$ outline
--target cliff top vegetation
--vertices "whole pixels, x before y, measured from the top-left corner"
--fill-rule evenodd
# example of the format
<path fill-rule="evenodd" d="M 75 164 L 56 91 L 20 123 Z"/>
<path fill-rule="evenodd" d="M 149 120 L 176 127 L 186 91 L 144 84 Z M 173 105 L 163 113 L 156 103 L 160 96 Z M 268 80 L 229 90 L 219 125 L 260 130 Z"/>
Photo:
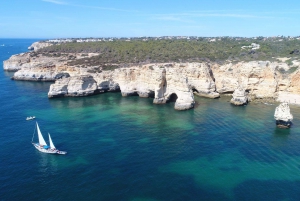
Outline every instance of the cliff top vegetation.
<path fill-rule="evenodd" d="M 86 42 L 76 42 L 76 41 L 65 43 L 59 43 L 52 46 L 46 47 L 38 50 L 38 53 L 53 55 L 55 53 L 101 53 L 91 58 L 75 59 L 68 64 L 71 65 L 79 65 L 83 64 L 94 65 L 103 65 L 112 64 L 123 65 L 148 63 L 171 62 L 177 62 L 210 61 L 223 63 L 228 60 L 233 62 L 257 60 L 266 60 L 273 61 L 281 57 L 287 57 L 286 63 L 290 64 L 292 59 L 297 59 L 300 54 L 300 41 L 297 37 L 293 39 L 284 37 L 279 39 L 259 37 L 255 38 L 243 38 L 221 37 L 219 38 L 193 38 L 192 40 L 182 39 L 163 39 L 155 40 L 151 39 L 135 40 L 122 40 Z"/>

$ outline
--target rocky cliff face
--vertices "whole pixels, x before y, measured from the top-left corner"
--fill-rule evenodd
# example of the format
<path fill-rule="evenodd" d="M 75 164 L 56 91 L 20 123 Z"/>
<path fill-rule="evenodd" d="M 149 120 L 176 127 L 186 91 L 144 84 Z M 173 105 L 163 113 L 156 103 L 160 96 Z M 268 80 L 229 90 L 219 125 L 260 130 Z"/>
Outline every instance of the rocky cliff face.
<path fill-rule="evenodd" d="M 9 71 L 15 71 L 19 70 L 28 63 L 30 62 L 30 55 L 27 53 L 22 53 L 20 54 L 14 55 L 9 58 L 8 60 L 4 61 L 3 62 L 3 66 L 4 70 Z"/>
<path fill-rule="evenodd" d="M 38 51 L 36 50 L 46 47 L 54 45 L 52 43 L 44 42 L 35 42 L 30 46 L 29 45 L 28 50 L 31 50 Z"/>
<path fill-rule="evenodd" d="M 278 84 L 281 81 L 285 81 L 279 76 L 280 72 L 276 72 L 276 67 L 278 67 L 279 63 L 275 62 L 274 63 L 266 61 L 253 61 L 251 62 L 242 62 L 235 64 L 230 63 L 222 66 L 218 66 L 213 69 L 214 76 L 216 77 L 216 85 L 218 93 L 233 93 L 235 89 L 239 86 L 239 82 L 247 90 L 252 97 L 257 98 L 261 98 L 274 97 L 276 91 L 281 90 Z"/>
<path fill-rule="evenodd" d="M 183 75 L 183 76 L 188 78 L 188 83 L 191 87 L 191 88 L 195 93 L 197 95 L 210 98 L 218 98 L 219 94 L 216 90 L 215 79 L 211 68 L 209 64 L 207 63 L 190 63 L 186 64 L 176 64 L 174 65 L 175 69 L 178 69 L 176 73 Z"/>
<path fill-rule="evenodd" d="M 97 93 L 97 84 L 95 80 L 94 80 L 92 76 L 82 75 L 80 76 L 76 76 L 65 78 L 59 79 L 55 82 L 56 83 L 51 85 L 48 93 L 48 97 L 50 98 L 62 96 L 88 96 Z"/>
<path fill-rule="evenodd" d="M 240 86 L 247 91 L 248 95 L 251 99 L 270 98 L 282 101 L 283 94 L 296 95 L 300 96 L 300 74 L 298 70 L 291 74 L 280 73 L 290 69 L 285 63 L 262 61 L 231 63 L 220 65 L 216 63 L 176 63 L 150 64 L 125 68 L 118 68 L 112 71 L 102 71 L 102 66 L 70 66 L 69 61 L 74 61 L 84 58 L 81 54 L 59 54 L 45 55 L 32 52 L 13 56 L 4 63 L 4 70 L 18 70 L 14 75 L 12 79 L 38 81 L 53 81 L 58 80 L 56 84 L 49 92 L 49 97 L 64 96 L 79 96 L 108 91 L 121 91 L 123 96 L 137 95 L 141 97 L 154 97 L 154 104 L 163 104 L 167 102 L 176 100 L 175 109 L 185 109 L 192 108 L 194 104 L 194 99 L 193 94 L 211 98 L 217 98 L 221 94 L 233 94 L 236 89 Z M 96 88 L 92 87 L 82 88 L 80 90 L 88 90 L 87 94 L 82 92 L 72 93 L 72 88 L 81 87 L 75 86 L 71 87 L 73 79 L 81 83 L 91 82 L 91 87 L 95 84 Z M 83 76 L 92 76 L 92 81 Z M 87 54 L 89 58 L 95 54 Z M 57 80 L 61 78 L 67 78 L 69 79 Z M 70 85 L 71 89 L 65 91 Z"/>
<path fill-rule="evenodd" d="M 11 71 L 25 70 L 29 71 L 34 69 L 35 68 L 45 68 L 61 66 L 65 65 L 67 61 L 67 57 L 65 56 L 55 57 L 54 55 L 53 57 L 45 56 L 41 54 L 35 54 L 31 53 L 27 52 L 29 53 L 24 53 L 16 55 L 11 56 L 9 59 L 3 62 L 3 66 L 4 70 Z"/>
<path fill-rule="evenodd" d="M 60 96 L 77 96 L 88 95 L 105 91 L 115 91 L 120 90 L 123 96 L 139 95 L 141 97 L 154 97 L 153 103 L 158 104 L 164 104 L 169 101 L 175 101 L 175 109 L 180 110 L 186 110 L 194 107 L 194 99 L 192 90 L 189 85 L 186 77 L 176 72 L 177 68 L 167 68 L 163 66 L 147 66 L 140 68 L 136 67 L 128 68 L 122 68 L 110 71 L 82 76 L 76 76 L 69 78 L 58 79 L 54 84 L 51 85 L 48 95 L 50 98 Z M 70 91 L 77 91 L 78 87 L 81 91 L 81 93 L 70 93 Z M 85 89 L 89 93 L 82 93 Z M 82 83 L 76 86 L 75 83 Z M 84 85 L 89 87 L 79 87 Z M 88 75 L 89 79 L 86 78 Z"/>

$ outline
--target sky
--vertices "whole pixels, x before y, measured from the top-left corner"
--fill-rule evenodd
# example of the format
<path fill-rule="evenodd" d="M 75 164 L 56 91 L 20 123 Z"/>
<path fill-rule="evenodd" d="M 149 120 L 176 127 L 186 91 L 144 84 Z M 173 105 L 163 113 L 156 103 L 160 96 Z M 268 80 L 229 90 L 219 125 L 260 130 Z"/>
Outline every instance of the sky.
<path fill-rule="evenodd" d="M 45 39 L 64 38 L 109 37 L 135 37 L 148 36 L 152 37 L 163 36 L 193 36 L 206 37 L 229 36 L 254 37 L 257 36 L 300 36 L 300 0 L 294 0 L 194 0 L 100 0 L 2 0 L 0 4 L 0 38 L 41 38 Z"/>

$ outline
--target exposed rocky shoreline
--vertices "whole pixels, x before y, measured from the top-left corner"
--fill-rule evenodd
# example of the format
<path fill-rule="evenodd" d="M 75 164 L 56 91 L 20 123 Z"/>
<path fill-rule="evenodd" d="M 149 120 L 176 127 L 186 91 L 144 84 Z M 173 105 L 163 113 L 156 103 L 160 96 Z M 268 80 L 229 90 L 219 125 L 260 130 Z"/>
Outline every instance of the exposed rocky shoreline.
<path fill-rule="evenodd" d="M 220 64 L 211 62 L 177 63 L 166 63 L 146 64 L 104 71 L 101 66 L 85 66 L 77 65 L 70 66 L 68 61 L 76 59 L 90 58 L 94 54 L 62 54 L 49 56 L 33 52 L 21 53 L 23 54 L 14 55 L 3 63 L 4 70 L 11 71 L 16 71 L 12 79 L 18 80 L 37 81 L 56 81 L 51 86 L 47 97 L 52 98 L 66 96 L 87 96 L 108 91 L 120 91 L 123 96 L 137 95 L 141 97 L 154 97 L 153 104 L 164 104 L 169 101 L 175 100 L 175 109 L 182 110 L 193 108 L 195 103 L 194 98 L 194 94 L 200 96 L 211 98 L 217 98 L 224 94 L 233 94 L 232 104 L 241 105 L 247 104 L 250 101 L 270 100 L 271 101 L 282 101 L 282 97 L 293 97 L 292 103 L 300 104 L 300 89 L 299 85 L 300 77 L 300 72 L 297 70 L 290 74 L 285 73 L 290 68 L 287 64 L 282 62 L 256 61 L 233 63 L 229 61 L 225 64 Z M 299 97 L 299 102 L 294 100 L 296 96 Z M 42 45 L 34 45 L 37 47 L 42 47 Z"/>

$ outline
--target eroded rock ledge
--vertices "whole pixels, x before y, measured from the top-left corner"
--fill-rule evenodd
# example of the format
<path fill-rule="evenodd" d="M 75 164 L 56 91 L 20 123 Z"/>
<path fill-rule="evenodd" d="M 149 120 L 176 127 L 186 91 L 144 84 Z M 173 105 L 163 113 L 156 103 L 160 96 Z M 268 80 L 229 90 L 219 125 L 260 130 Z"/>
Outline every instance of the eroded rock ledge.
<path fill-rule="evenodd" d="M 220 95 L 215 90 L 215 86 L 212 79 L 209 74 L 202 73 L 207 70 L 208 66 L 203 64 L 193 64 L 180 64 L 169 67 L 161 65 L 146 65 L 142 67 L 121 68 L 113 71 L 106 71 L 99 73 L 89 74 L 89 79 L 86 78 L 87 75 L 73 76 L 69 78 L 63 78 L 58 80 L 53 84 L 51 86 L 48 94 L 49 98 L 64 96 L 76 96 L 89 95 L 106 91 L 115 91 L 120 90 L 123 96 L 128 96 L 137 95 L 141 97 L 153 97 L 153 104 L 164 104 L 175 99 L 175 109 L 180 110 L 185 110 L 193 108 L 195 103 L 194 99 L 193 90 L 200 91 L 203 93 Z M 196 75 L 194 78 L 189 79 L 188 74 Z M 210 84 L 202 85 L 202 83 L 206 83 L 211 82 Z M 81 93 L 86 90 L 88 94 Z"/>
<path fill-rule="evenodd" d="M 92 76 L 86 75 L 82 75 L 80 76 L 76 76 L 59 79 L 53 84 L 51 85 L 49 90 L 48 97 L 51 98 L 65 96 L 86 96 L 93 95 L 97 93 L 99 93 L 96 81 L 94 80 Z"/>

